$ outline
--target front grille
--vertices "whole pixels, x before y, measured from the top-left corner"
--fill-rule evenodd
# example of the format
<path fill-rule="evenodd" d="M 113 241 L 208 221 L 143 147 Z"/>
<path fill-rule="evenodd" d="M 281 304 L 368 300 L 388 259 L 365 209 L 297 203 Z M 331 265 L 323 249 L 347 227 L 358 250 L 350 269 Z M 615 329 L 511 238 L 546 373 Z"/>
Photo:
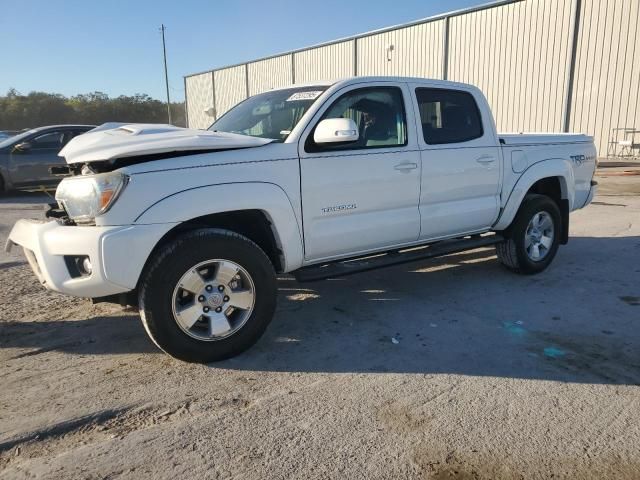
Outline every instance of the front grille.
<path fill-rule="evenodd" d="M 52 218 L 60 221 L 65 225 L 72 225 L 73 223 L 67 214 L 66 210 L 56 203 L 51 203 L 47 205 L 50 207 L 46 210 L 45 215 L 46 218 Z"/>

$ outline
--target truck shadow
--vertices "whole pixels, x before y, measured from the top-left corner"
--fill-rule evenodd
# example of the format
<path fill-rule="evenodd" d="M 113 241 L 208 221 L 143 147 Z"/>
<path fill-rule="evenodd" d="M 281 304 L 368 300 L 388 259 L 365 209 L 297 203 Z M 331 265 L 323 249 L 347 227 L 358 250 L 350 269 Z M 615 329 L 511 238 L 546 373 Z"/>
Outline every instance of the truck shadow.
<path fill-rule="evenodd" d="M 640 237 L 604 238 L 577 237 L 561 249 L 554 263 L 546 272 L 536 276 L 522 276 L 506 271 L 496 260 L 493 249 L 478 250 L 424 262 L 317 283 L 299 284 L 290 279 L 281 280 L 279 312 L 261 342 L 246 354 L 214 366 L 252 370 L 338 372 L 437 373 L 510 377 L 579 382 L 640 385 Z"/>
<path fill-rule="evenodd" d="M 640 290 L 640 237 L 596 238 L 577 237 L 561 249 L 553 265 L 540 276 L 522 276 L 509 273 L 496 261 L 493 249 L 484 249 L 322 282 L 301 284 L 286 275 L 279 280 L 279 304 L 276 316 L 260 342 L 237 358 L 209 365 L 212 370 L 220 368 L 244 371 L 451 374 L 506 377 L 574 382 L 640 385 Z M 146 336 L 136 315 L 121 313 L 82 320 L 54 321 L 0 321 L 0 349 L 5 361 L 55 351 L 83 354 L 160 353 Z"/>
<path fill-rule="evenodd" d="M 19 349 L 19 351 L 2 352 L 2 360 L 7 361 L 39 355 L 54 351 L 83 355 L 114 355 L 132 353 L 161 353 L 146 335 L 138 317 L 133 315 L 120 315 L 116 316 L 97 316 L 85 320 L 79 319 L 48 321 L 0 321 L 0 349 Z"/>

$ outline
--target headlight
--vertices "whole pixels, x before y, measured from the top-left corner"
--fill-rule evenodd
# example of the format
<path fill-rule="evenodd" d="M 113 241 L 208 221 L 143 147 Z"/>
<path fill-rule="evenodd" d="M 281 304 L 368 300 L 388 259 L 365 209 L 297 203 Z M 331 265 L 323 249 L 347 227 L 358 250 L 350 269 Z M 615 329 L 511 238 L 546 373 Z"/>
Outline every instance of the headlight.
<path fill-rule="evenodd" d="M 59 205 L 64 208 L 71 219 L 78 223 L 92 223 L 97 216 L 107 211 L 115 201 L 127 183 L 128 177 L 118 171 L 102 174 L 64 178 L 57 188 L 55 198 Z"/>

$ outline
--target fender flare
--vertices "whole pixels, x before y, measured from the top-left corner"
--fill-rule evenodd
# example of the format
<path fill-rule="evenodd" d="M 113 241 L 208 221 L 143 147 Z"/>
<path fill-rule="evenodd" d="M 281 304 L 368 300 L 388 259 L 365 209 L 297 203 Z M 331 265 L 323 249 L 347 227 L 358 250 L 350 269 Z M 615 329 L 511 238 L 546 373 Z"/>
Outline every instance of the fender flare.
<path fill-rule="evenodd" d="M 200 186 L 174 193 L 159 200 L 140 213 L 133 223 L 138 224 L 179 224 L 202 216 L 226 212 L 248 210 L 258 210 L 264 213 L 272 225 L 272 229 L 277 243 L 281 247 L 284 260 L 284 273 L 299 268 L 303 262 L 303 244 L 300 226 L 290 199 L 283 189 L 276 184 L 264 182 L 242 182 L 240 183 L 228 183 Z"/>
<path fill-rule="evenodd" d="M 554 177 L 559 178 L 561 187 L 561 197 L 568 202 L 569 211 L 573 210 L 574 200 L 574 192 L 573 187 L 575 184 L 574 174 L 571 162 L 563 158 L 552 158 L 535 163 L 525 170 L 514 186 L 509 195 L 498 219 L 491 229 L 496 230 L 504 230 L 512 223 L 523 200 L 526 194 L 533 185 L 538 181 L 545 178 Z"/>

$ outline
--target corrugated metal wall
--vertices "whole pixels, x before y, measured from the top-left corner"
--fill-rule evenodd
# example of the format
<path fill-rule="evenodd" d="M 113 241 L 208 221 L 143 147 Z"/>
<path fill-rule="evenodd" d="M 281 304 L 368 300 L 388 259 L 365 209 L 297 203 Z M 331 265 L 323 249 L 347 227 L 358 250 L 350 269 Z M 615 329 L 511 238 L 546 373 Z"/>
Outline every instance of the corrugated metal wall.
<path fill-rule="evenodd" d="M 189 126 L 202 129 L 214 120 L 203 112 L 213 104 L 214 96 L 217 117 L 250 94 L 293 83 L 307 83 L 316 80 L 331 80 L 354 75 L 405 75 L 449 79 L 475 84 L 484 91 L 492 107 L 499 131 L 562 131 L 568 117 L 568 130 L 594 134 L 600 154 L 605 156 L 612 127 L 640 128 L 640 0 L 515 0 L 506 4 L 437 18 L 412 25 L 357 36 L 353 38 L 214 71 L 215 96 L 212 90 L 210 73 L 185 77 Z M 575 56 L 573 58 L 575 13 L 579 5 L 579 26 L 575 33 Z"/>
<path fill-rule="evenodd" d="M 450 18 L 449 57 L 449 79 L 477 85 L 484 93 L 491 105 L 499 131 L 561 131 L 565 98 L 567 64 L 571 49 L 572 41 L 570 28 L 575 0 L 529 0 L 527 1 Z"/>
<path fill-rule="evenodd" d="M 292 69 L 292 55 L 288 54 L 248 64 L 249 95 L 254 95 L 271 89 L 293 84 Z"/>
<path fill-rule="evenodd" d="M 582 4 L 572 103 L 570 128 L 574 131 L 584 131 L 596 136 L 598 149 L 601 156 L 606 155 L 608 142 L 612 134 L 612 129 L 626 127 L 640 129 L 640 0 L 582 0 Z M 636 141 L 640 143 L 640 135 L 636 135 Z"/>
<path fill-rule="evenodd" d="M 295 79 L 296 83 L 306 83 L 316 80 L 334 80 L 347 77 L 354 75 L 354 40 L 352 40 L 294 53 Z"/>
<path fill-rule="evenodd" d="M 215 97 L 216 108 L 215 111 L 215 118 L 211 117 L 211 121 L 220 116 L 241 101 L 247 98 L 247 79 L 244 65 L 239 66 L 217 70 L 214 73 Z"/>
<path fill-rule="evenodd" d="M 186 97 L 186 104 L 189 127 L 202 129 L 208 127 L 212 122 L 212 117 L 206 114 L 205 110 L 213 107 L 213 89 L 212 78 L 213 74 L 210 72 L 205 73 L 185 78 L 185 87 L 188 94 Z"/>
<path fill-rule="evenodd" d="M 357 68 L 357 75 L 376 75 L 413 76 L 437 78 L 442 78 L 442 70 L 444 50 L 443 39 L 443 20 L 427 23 L 369 36 L 358 39 Z"/>

